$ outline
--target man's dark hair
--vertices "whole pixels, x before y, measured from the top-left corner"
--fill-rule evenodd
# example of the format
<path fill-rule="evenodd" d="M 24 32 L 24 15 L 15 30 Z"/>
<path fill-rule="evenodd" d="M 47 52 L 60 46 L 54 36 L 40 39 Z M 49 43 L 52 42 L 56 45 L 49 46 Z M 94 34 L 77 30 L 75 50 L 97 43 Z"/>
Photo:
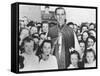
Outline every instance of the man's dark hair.
<path fill-rule="evenodd" d="M 66 14 L 65 9 L 63 7 L 59 7 L 55 9 L 55 16 L 57 14 L 57 10 L 61 9 L 64 10 L 64 14 Z"/>

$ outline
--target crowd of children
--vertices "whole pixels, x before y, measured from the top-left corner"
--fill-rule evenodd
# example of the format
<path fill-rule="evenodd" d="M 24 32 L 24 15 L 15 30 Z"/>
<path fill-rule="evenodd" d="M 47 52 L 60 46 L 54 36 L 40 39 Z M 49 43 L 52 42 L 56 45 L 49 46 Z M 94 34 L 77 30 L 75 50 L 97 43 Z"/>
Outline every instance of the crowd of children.
<path fill-rule="evenodd" d="M 41 22 L 36 22 L 29 20 L 25 15 L 23 18 L 19 20 L 19 48 L 19 65 L 20 71 L 24 71 L 41 70 L 47 70 L 58 69 L 58 65 L 56 57 L 53 54 L 54 47 L 52 42 L 51 41 L 51 37 L 48 36 L 49 28 L 55 26 L 56 23 L 49 23 L 46 21 Z M 96 67 L 96 24 L 92 23 L 81 23 L 81 25 L 78 25 L 72 22 L 68 22 L 67 25 L 74 30 L 72 31 L 75 32 L 79 43 L 81 48 L 80 53 L 76 50 L 74 49 L 70 51 L 70 62 L 69 67 L 66 67 L 66 69 L 85 68 Z"/>

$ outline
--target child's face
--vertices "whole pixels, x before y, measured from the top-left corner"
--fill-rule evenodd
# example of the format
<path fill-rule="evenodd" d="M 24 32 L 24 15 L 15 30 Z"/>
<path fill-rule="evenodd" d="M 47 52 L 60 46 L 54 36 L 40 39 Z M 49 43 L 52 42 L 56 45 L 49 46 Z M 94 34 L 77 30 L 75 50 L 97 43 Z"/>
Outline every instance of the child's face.
<path fill-rule="evenodd" d="M 90 25 L 89 28 L 90 29 L 94 29 L 94 25 Z"/>
<path fill-rule="evenodd" d="M 38 38 L 34 38 L 34 41 L 37 45 L 39 41 L 39 39 Z"/>
<path fill-rule="evenodd" d="M 37 28 L 36 27 L 32 27 L 30 33 L 31 31 L 31 34 L 37 33 Z"/>
<path fill-rule="evenodd" d="M 47 32 L 48 30 L 48 24 L 46 23 L 44 23 L 42 28 L 43 30 L 43 32 Z"/>
<path fill-rule="evenodd" d="M 44 40 L 46 38 L 44 34 L 41 34 L 40 38 Z"/>
<path fill-rule="evenodd" d="M 86 59 L 88 63 L 92 63 L 94 60 L 94 56 L 93 52 L 87 52 L 86 57 Z"/>
<path fill-rule="evenodd" d="M 78 36 L 78 40 L 81 40 L 81 36 Z"/>
<path fill-rule="evenodd" d="M 85 31 L 83 34 L 83 40 L 85 41 L 87 39 L 88 35 L 87 31 L 86 33 Z"/>
<path fill-rule="evenodd" d="M 77 54 L 72 54 L 71 57 L 71 64 L 73 65 L 77 65 L 78 63 L 78 58 Z"/>
<path fill-rule="evenodd" d="M 88 39 L 88 45 L 89 47 L 94 45 L 94 43 L 93 39 L 89 38 Z"/>
<path fill-rule="evenodd" d="M 34 48 L 34 42 L 32 41 L 28 42 L 26 42 L 24 46 L 25 50 L 25 52 L 30 53 L 32 53 Z"/>
<path fill-rule="evenodd" d="M 96 35 L 95 31 L 91 31 L 93 30 L 89 31 L 90 35 L 95 37 L 96 39 Z"/>
<path fill-rule="evenodd" d="M 83 27 L 82 29 L 82 33 L 83 32 L 88 30 L 87 27 Z"/>
<path fill-rule="evenodd" d="M 43 46 L 43 52 L 45 55 L 49 55 L 51 51 L 51 44 L 46 42 L 45 42 Z"/>
<path fill-rule="evenodd" d="M 71 27 L 73 30 L 74 27 L 75 26 L 71 24 L 71 25 L 68 26 Z"/>
<path fill-rule="evenodd" d="M 80 43 L 81 51 L 84 52 L 85 50 L 85 43 Z"/>
<path fill-rule="evenodd" d="M 23 29 L 21 33 L 21 39 L 25 38 L 25 37 L 29 36 L 29 31 L 27 29 Z"/>

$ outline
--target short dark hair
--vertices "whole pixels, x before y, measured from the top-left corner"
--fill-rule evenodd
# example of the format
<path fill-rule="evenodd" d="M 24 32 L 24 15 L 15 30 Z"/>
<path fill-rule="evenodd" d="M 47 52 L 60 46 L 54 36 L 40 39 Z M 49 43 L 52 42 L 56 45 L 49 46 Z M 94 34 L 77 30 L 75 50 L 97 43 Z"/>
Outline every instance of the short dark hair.
<path fill-rule="evenodd" d="M 55 9 L 55 16 L 57 14 L 57 10 L 61 9 L 64 10 L 64 14 L 66 14 L 65 9 L 63 7 L 59 7 Z"/>

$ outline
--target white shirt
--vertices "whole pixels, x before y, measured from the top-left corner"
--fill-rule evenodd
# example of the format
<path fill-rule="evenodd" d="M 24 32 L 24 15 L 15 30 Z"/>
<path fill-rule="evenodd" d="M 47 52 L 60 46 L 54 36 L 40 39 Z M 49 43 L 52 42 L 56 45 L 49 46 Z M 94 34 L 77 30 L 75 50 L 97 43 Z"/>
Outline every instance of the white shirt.
<path fill-rule="evenodd" d="M 92 61 L 94 62 L 90 64 L 89 63 L 85 63 L 84 67 L 86 68 L 91 67 L 96 67 L 96 61 Z"/>
<path fill-rule="evenodd" d="M 21 71 L 28 71 L 37 70 L 38 69 L 39 59 L 36 55 L 32 54 L 33 55 L 28 55 L 24 53 L 24 54 L 21 55 L 24 57 L 24 63 L 23 61 L 24 65 L 24 68 L 22 69 L 19 70 Z"/>
<path fill-rule="evenodd" d="M 71 64 L 70 64 L 68 68 L 68 69 L 72 69 L 77 68 L 79 67 L 76 67 Z"/>
<path fill-rule="evenodd" d="M 58 67 L 57 60 L 55 56 L 50 54 L 48 60 L 45 60 L 45 62 L 42 58 L 40 61 L 39 66 L 39 70 L 47 70 L 58 69 Z"/>

